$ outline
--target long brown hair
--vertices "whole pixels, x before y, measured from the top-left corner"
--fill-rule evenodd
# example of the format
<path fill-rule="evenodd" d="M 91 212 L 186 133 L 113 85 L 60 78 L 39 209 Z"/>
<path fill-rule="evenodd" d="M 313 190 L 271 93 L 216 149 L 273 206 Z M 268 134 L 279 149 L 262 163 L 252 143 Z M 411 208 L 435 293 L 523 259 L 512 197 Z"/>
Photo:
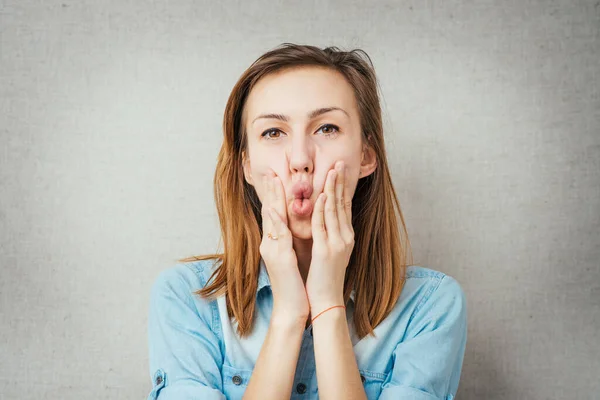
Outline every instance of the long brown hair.
<path fill-rule="evenodd" d="M 252 332 L 261 255 L 259 249 L 262 238 L 261 203 L 253 186 L 245 181 L 243 171 L 243 154 L 247 152 L 247 137 L 242 116 L 246 99 L 255 84 L 265 75 L 287 68 L 306 66 L 322 66 L 342 73 L 353 88 L 357 101 L 361 126 L 363 146 L 370 146 L 376 154 L 377 166 L 374 172 L 358 181 L 352 204 L 352 222 L 355 234 L 355 245 L 347 267 L 344 285 L 344 301 L 348 301 L 351 290 L 355 289 L 354 325 L 360 338 L 373 333 L 373 329 L 389 314 L 399 297 L 405 281 L 406 267 L 412 263 L 412 255 L 405 223 L 393 185 L 386 158 L 377 78 L 370 57 L 362 50 L 342 51 L 335 47 L 320 48 L 313 46 L 284 43 L 260 57 L 243 73 L 231 92 L 224 113 L 223 126 L 224 140 L 219 153 L 214 180 L 214 194 L 222 233 L 219 244 L 224 243 L 224 252 L 183 258 L 180 263 L 211 259 L 222 262 L 213 272 L 206 286 L 194 293 L 212 300 L 226 293 L 228 315 L 236 317 L 238 335 L 244 337 Z"/>

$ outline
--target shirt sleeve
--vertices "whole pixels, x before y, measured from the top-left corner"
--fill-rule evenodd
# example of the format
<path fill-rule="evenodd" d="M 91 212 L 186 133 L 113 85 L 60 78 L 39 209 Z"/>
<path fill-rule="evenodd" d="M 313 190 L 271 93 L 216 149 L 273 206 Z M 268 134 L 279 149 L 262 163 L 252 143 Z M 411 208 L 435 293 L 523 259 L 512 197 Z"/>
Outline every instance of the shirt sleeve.
<path fill-rule="evenodd" d="M 205 285 L 196 273 L 183 264 L 165 270 L 160 273 L 151 288 L 148 321 L 149 364 L 152 383 L 152 390 L 146 400 L 185 400 L 189 399 L 226 400 L 222 386 L 221 367 L 223 359 L 219 338 L 211 326 L 213 320 L 219 321 L 217 306 L 193 293 Z"/>
<path fill-rule="evenodd" d="M 407 332 L 407 338 L 397 345 L 393 353 L 393 369 L 383 384 L 379 400 L 403 399 L 420 400 L 451 400 L 455 397 L 459 382 L 467 338 L 467 318 L 466 297 L 458 282 L 449 275 L 445 275 L 433 289 L 430 296 L 425 296 L 422 302 L 415 311 Z"/>

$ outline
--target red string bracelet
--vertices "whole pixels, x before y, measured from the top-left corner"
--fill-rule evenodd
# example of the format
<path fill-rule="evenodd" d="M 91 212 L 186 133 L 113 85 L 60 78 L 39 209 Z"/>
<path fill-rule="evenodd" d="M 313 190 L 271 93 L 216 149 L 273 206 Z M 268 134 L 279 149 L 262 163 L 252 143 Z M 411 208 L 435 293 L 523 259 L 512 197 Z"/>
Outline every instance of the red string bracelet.
<path fill-rule="evenodd" d="M 311 324 L 317 319 L 320 315 L 329 310 L 337 307 L 341 307 L 346 308 L 345 306 L 341 305 L 337 305 L 328 308 L 321 312 L 316 316 L 312 319 Z"/>

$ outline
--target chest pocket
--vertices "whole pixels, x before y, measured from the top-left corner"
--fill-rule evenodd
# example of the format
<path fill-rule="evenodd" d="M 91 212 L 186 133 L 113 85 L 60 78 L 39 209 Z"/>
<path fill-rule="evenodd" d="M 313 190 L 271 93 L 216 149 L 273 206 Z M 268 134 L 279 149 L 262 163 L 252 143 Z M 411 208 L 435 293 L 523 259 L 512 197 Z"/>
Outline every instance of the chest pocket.
<path fill-rule="evenodd" d="M 242 398 L 250 379 L 253 370 L 236 368 L 224 362 L 222 366 L 223 389 L 227 399 L 232 400 L 237 400 Z"/>
<path fill-rule="evenodd" d="M 388 374 L 375 372 L 362 369 L 359 370 L 367 398 L 370 400 L 374 400 L 379 398 L 382 388 L 383 383 L 387 377 Z"/>

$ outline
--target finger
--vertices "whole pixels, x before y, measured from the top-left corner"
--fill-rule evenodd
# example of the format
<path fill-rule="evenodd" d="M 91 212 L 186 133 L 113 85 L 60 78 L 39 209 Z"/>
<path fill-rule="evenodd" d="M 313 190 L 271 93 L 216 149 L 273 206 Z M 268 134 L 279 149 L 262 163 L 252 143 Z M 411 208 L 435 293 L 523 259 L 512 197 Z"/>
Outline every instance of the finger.
<path fill-rule="evenodd" d="M 348 187 L 347 168 L 344 162 L 339 171 L 339 176 L 336 185 L 336 189 L 338 218 L 340 226 L 340 233 L 345 240 L 353 236 L 353 232 L 351 220 L 347 215 L 346 202 L 351 202 L 348 198 Z"/>
<path fill-rule="evenodd" d="M 272 172 L 268 172 L 267 176 L 268 186 L 269 206 L 270 207 L 274 207 L 274 202 L 273 183 L 273 177 Z"/>
<path fill-rule="evenodd" d="M 278 213 L 282 218 L 284 223 L 287 225 L 287 206 L 285 194 L 285 191 L 281 182 L 280 178 L 277 176 L 273 176 L 272 180 L 274 188 L 274 198 L 273 207 Z"/>
<path fill-rule="evenodd" d="M 335 185 L 337 174 L 336 170 L 334 169 L 329 171 L 328 176 L 325 187 L 325 192 L 327 195 L 327 199 L 325 203 L 325 210 L 324 210 L 326 230 L 329 238 L 333 235 L 339 236 L 339 223 L 337 214 L 335 190 Z"/>
<path fill-rule="evenodd" d="M 344 201 L 345 201 L 344 193 L 345 175 L 345 166 L 343 162 L 340 162 L 336 167 L 337 175 L 335 187 L 336 201 L 336 210 L 340 232 L 340 233 L 344 234 L 347 229 L 347 219 L 345 213 Z"/>
<path fill-rule="evenodd" d="M 261 210 L 262 220 L 263 236 L 266 237 L 267 233 L 272 229 L 273 225 L 268 213 L 269 202 L 268 179 L 266 175 L 263 175 L 262 179 L 263 197 L 263 201 Z"/>
<path fill-rule="evenodd" d="M 279 231 L 278 220 L 273 213 L 274 208 L 276 203 L 275 202 L 274 186 L 273 177 L 273 173 L 270 169 L 267 175 L 268 186 L 269 198 L 269 208 L 271 217 L 272 229 L 271 233 L 276 236 L 279 236 Z"/>
<path fill-rule="evenodd" d="M 274 227 L 281 219 L 281 206 L 277 199 L 277 188 L 276 177 L 275 173 L 270 169 L 268 174 L 269 186 L 270 200 L 269 207 L 273 210 L 271 211 L 276 211 L 276 215 L 273 219 Z M 279 227 L 277 231 L 281 232 L 281 227 Z"/>
<path fill-rule="evenodd" d="M 289 236 L 287 234 L 288 229 L 283 223 L 281 216 L 277 212 L 277 211 L 270 206 L 269 211 L 270 218 L 273 224 L 273 230 L 271 233 L 279 239 L 282 240 Z"/>
<path fill-rule="evenodd" d="M 327 197 L 325 193 L 321 193 L 318 197 L 316 201 L 311 219 L 311 227 L 313 239 L 313 242 L 316 241 L 323 243 L 327 238 L 327 234 L 325 226 L 324 217 L 324 205 L 326 197 Z"/>
<path fill-rule="evenodd" d="M 348 169 L 344 164 L 344 173 L 345 177 L 344 184 L 344 189 L 343 194 L 345 214 L 347 221 L 349 227 L 352 228 L 352 196 L 350 190 L 350 179 L 348 179 Z"/>

